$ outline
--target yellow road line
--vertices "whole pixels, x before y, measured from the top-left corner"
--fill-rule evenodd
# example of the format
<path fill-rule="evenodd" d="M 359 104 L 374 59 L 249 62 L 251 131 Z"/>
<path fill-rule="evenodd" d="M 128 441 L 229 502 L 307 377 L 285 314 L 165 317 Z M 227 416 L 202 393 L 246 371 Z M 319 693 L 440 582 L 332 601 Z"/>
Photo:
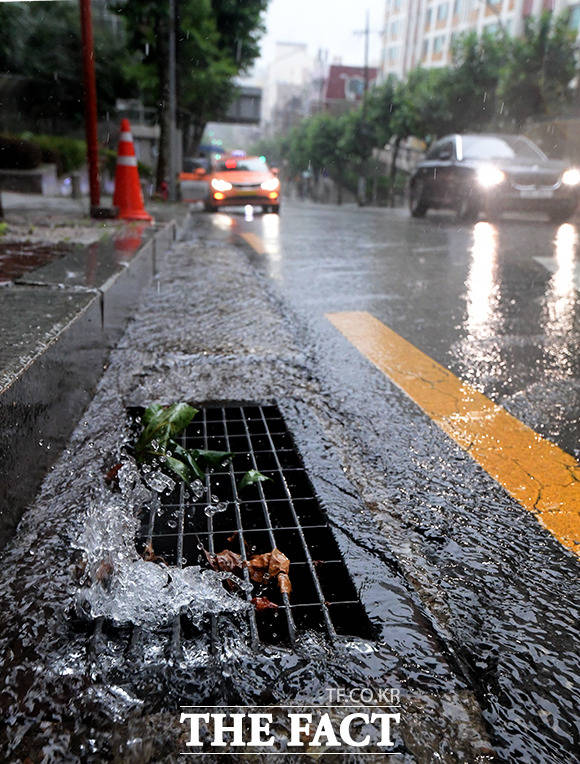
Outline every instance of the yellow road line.
<path fill-rule="evenodd" d="M 405 340 L 367 312 L 342 312 L 327 314 L 327 318 L 354 346 L 399 387 L 447 434 L 459 445 L 524 507 L 534 513 L 539 521 L 566 547 L 576 553 L 580 554 L 580 464 L 570 455 L 526 426 L 506 411 Z"/>
<path fill-rule="evenodd" d="M 262 240 L 259 236 L 255 234 L 250 232 L 242 233 L 239 234 L 257 253 L 262 255 L 267 254 Z"/>

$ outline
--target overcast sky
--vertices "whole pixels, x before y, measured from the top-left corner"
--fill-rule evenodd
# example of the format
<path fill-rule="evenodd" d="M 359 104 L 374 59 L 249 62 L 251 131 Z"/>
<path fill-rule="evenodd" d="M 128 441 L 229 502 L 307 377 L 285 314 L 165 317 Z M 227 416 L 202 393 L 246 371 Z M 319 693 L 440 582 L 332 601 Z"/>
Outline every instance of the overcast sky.
<path fill-rule="evenodd" d="M 262 41 L 262 59 L 257 63 L 260 68 L 274 58 L 274 47 L 276 42 L 302 42 L 307 44 L 312 55 L 316 55 L 319 48 L 329 49 L 329 64 L 337 57 L 341 58 L 344 65 L 364 65 L 364 36 L 352 34 L 356 30 L 363 30 L 365 26 L 365 15 L 368 8 L 370 16 L 370 63 L 375 66 L 380 56 L 380 38 L 378 32 L 383 27 L 385 0 L 293 0 L 270 0 L 266 18 L 267 31 Z"/>

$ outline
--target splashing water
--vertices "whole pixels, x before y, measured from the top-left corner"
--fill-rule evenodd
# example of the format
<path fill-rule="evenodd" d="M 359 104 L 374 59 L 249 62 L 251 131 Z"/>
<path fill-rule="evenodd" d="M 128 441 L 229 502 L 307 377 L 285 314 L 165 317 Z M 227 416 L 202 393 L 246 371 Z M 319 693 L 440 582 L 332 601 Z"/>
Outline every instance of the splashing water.
<path fill-rule="evenodd" d="M 248 607 L 245 601 L 227 591 L 223 585 L 224 576 L 211 570 L 202 570 L 198 565 L 182 568 L 165 564 L 163 560 L 151 561 L 141 558 L 136 551 L 134 540 L 139 524 L 135 513 L 143 507 L 159 501 L 159 494 L 174 489 L 175 481 L 158 470 L 140 470 L 132 458 L 128 457 L 118 472 L 120 495 L 110 493 L 88 510 L 85 525 L 75 545 L 84 552 L 83 588 L 78 591 L 75 600 L 77 612 L 85 618 L 103 617 L 119 625 L 133 624 L 151 629 L 160 628 L 185 610 L 192 622 L 197 623 L 207 614 L 239 611 Z M 218 501 L 207 508 L 212 514 L 226 510 L 227 503 Z M 199 497 L 204 491 L 202 483 L 198 479 L 192 486 L 192 493 Z"/>

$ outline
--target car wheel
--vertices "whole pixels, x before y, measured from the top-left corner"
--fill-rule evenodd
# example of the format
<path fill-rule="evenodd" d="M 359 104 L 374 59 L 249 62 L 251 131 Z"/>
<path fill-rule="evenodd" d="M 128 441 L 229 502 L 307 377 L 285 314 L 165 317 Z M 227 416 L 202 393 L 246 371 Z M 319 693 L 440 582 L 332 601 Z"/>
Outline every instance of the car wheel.
<path fill-rule="evenodd" d="M 559 208 L 549 213 L 549 218 L 552 222 L 559 223 L 563 223 L 569 220 L 574 214 L 576 210 L 576 205 L 567 205 Z"/>
<path fill-rule="evenodd" d="M 424 189 L 422 180 L 418 180 L 410 186 L 409 208 L 411 216 L 418 218 L 424 216 L 428 210 L 428 206 L 425 202 L 423 197 Z"/>
<path fill-rule="evenodd" d="M 204 208 L 206 212 L 214 213 L 217 212 L 217 207 L 206 202 L 204 205 Z"/>
<path fill-rule="evenodd" d="M 462 221 L 469 222 L 474 221 L 478 215 L 478 206 L 472 194 L 466 193 L 459 200 L 456 210 L 457 218 Z"/>
<path fill-rule="evenodd" d="M 280 212 L 280 205 L 272 205 L 270 209 L 271 212 L 277 214 L 281 213 Z"/>

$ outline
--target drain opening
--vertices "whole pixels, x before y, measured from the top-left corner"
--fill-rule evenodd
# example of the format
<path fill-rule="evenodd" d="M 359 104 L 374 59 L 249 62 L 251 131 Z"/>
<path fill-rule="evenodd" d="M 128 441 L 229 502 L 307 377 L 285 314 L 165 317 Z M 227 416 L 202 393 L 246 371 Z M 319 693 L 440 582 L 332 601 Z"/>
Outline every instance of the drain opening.
<path fill-rule="evenodd" d="M 278 406 L 241 405 L 229 406 L 209 405 L 202 408 L 183 434 L 183 447 L 233 452 L 234 456 L 227 464 L 206 476 L 206 495 L 196 502 L 189 499 L 182 488 L 176 488 L 169 497 L 161 496 L 160 511 L 154 506 L 143 509 L 136 545 L 140 554 L 148 544 L 170 565 L 207 565 L 204 551 L 199 548 L 199 542 L 212 554 L 228 548 L 245 559 L 277 548 L 289 558 L 292 593 L 288 595 L 271 586 L 267 596 L 278 608 L 249 612 L 251 638 L 268 643 L 294 642 L 297 630 L 325 630 L 329 636 L 346 635 L 373 639 L 373 628 L 363 607 L 327 520 Z M 238 487 L 242 476 L 252 468 L 271 478 L 240 491 Z M 227 504 L 227 510 L 209 517 L 203 511 L 214 495 Z M 248 571 L 244 567 L 244 577 L 249 581 Z M 141 410 L 132 409 L 131 414 L 140 414 Z M 246 596 L 249 601 L 254 594 L 247 592 Z"/>

